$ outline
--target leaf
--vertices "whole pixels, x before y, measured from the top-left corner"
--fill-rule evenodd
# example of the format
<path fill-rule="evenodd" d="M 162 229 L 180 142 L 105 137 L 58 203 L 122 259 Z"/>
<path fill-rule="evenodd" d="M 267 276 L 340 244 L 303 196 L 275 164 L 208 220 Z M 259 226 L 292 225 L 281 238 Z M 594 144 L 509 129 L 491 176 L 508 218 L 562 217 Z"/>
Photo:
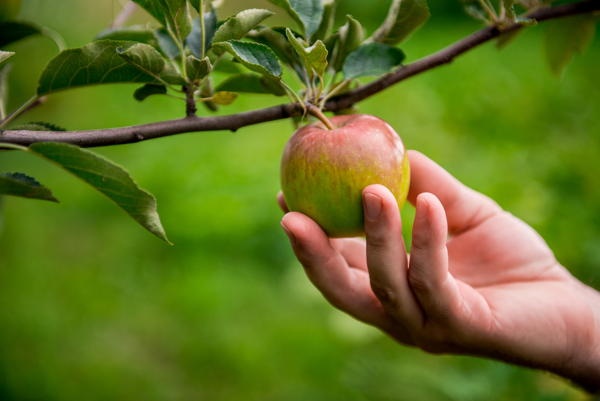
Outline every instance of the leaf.
<path fill-rule="evenodd" d="M 118 54 L 117 49 L 125 49 L 134 45 L 141 45 L 134 42 L 105 40 L 99 40 L 91 43 L 81 48 L 66 50 L 60 53 L 53 59 L 49 63 L 41 75 L 37 92 L 39 96 L 65 89 L 90 85 L 112 83 L 157 83 L 157 77 L 146 72 L 134 65 Z"/>
<path fill-rule="evenodd" d="M 143 8 L 156 19 L 163 24 L 167 31 L 173 34 L 175 39 L 182 44 L 191 30 L 190 18 L 189 18 L 187 6 L 187 0 L 132 0 Z"/>
<path fill-rule="evenodd" d="M 0 120 L 3 120 L 7 115 L 7 105 L 9 96 L 9 92 L 8 77 L 12 68 L 11 64 L 2 65 L 0 64 Z"/>
<path fill-rule="evenodd" d="M 275 28 L 263 27 L 253 31 L 250 37 L 253 40 L 265 45 L 273 50 L 279 59 L 290 66 L 295 69 L 301 64 L 297 54 L 287 39 L 285 32 L 287 28 Z"/>
<path fill-rule="evenodd" d="M 380 43 L 374 42 L 359 46 L 356 50 L 349 54 L 343 66 L 343 72 L 346 79 L 353 79 L 364 76 L 380 75 L 388 72 L 393 68 L 401 64 L 405 57 L 404 53 L 400 49 Z"/>
<path fill-rule="evenodd" d="M 180 49 L 175 41 L 167 31 L 163 27 L 158 29 L 154 30 L 153 34 L 158 44 L 160 50 L 168 57 L 172 59 L 179 57 L 180 53 Z"/>
<path fill-rule="evenodd" d="M 29 23 L 21 22 L 7 21 L 0 23 L 0 47 L 4 47 L 9 44 L 13 43 L 33 35 L 42 34 L 42 30 L 37 26 Z"/>
<path fill-rule="evenodd" d="M 15 52 L 5 51 L 0 50 L 0 64 L 1 64 L 5 61 L 11 57 L 15 54 Z"/>
<path fill-rule="evenodd" d="M 38 181 L 31 177 L 22 173 L 0 173 L 0 195 L 6 195 L 15 196 L 33 199 L 44 200 L 58 203 L 59 201 L 55 198 L 50 189 L 40 184 Z"/>
<path fill-rule="evenodd" d="M 347 56 L 362 44 L 365 38 L 365 31 L 360 22 L 349 15 L 346 16 L 347 21 L 338 31 L 339 38 L 337 43 L 333 57 L 332 64 L 335 71 L 340 71 Z"/>
<path fill-rule="evenodd" d="M 33 143 L 28 149 L 33 153 L 55 163 L 59 166 L 90 185 L 113 201 L 142 226 L 165 242 L 170 243 L 162 226 L 156 207 L 156 199 L 150 194 L 138 186 L 124 169 L 105 158 L 92 152 L 70 144 L 50 142 Z"/>
<path fill-rule="evenodd" d="M 430 16 L 429 8 L 426 0 L 393 0 L 387 15 L 382 25 L 373 33 L 372 38 L 373 41 L 390 45 L 394 45 L 400 43 L 427 21 Z"/>
<path fill-rule="evenodd" d="M 219 26 L 214 35 L 213 40 L 215 42 L 222 42 L 234 39 L 241 39 L 251 30 L 267 18 L 273 15 L 272 11 L 264 9 L 258 9 L 254 8 L 243 10 L 234 16 L 227 19 L 224 23 Z"/>
<path fill-rule="evenodd" d="M 327 67 L 327 57 L 328 53 L 327 49 L 322 41 L 318 40 L 311 46 L 306 47 L 304 43 L 293 34 L 291 30 L 286 29 L 286 35 L 290 43 L 303 62 L 305 69 L 311 74 L 315 73 L 318 77 L 322 77 Z"/>
<path fill-rule="evenodd" d="M 162 94 L 167 94 L 167 89 L 165 85 L 159 84 L 146 84 L 141 87 L 135 90 L 134 97 L 136 100 L 141 102 L 150 96 Z"/>
<path fill-rule="evenodd" d="M 236 93 L 228 91 L 217 91 L 208 99 L 207 100 L 214 103 L 214 104 L 221 105 L 228 105 L 234 102 L 238 95 Z"/>
<path fill-rule="evenodd" d="M 186 66 L 188 74 L 188 78 L 192 81 L 196 81 L 197 82 L 208 76 L 212 69 L 212 65 L 208 57 L 202 58 L 204 59 L 199 59 L 192 55 L 189 55 L 186 60 Z"/>
<path fill-rule="evenodd" d="M 152 77 L 157 81 L 173 84 L 181 84 L 185 83 L 184 81 L 173 68 L 170 64 L 166 63 L 160 53 L 153 47 L 149 45 L 141 43 L 136 43 L 132 44 L 128 44 L 116 48 L 117 54 L 141 71 Z"/>
<path fill-rule="evenodd" d="M 231 41 L 215 43 L 213 46 L 221 48 L 233 55 L 241 63 L 247 68 L 252 71 L 275 78 L 279 78 L 282 74 L 282 70 L 276 55 L 269 47 L 261 44 L 241 41 L 237 40 L 229 40 Z"/>
<path fill-rule="evenodd" d="M 326 38 L 331 30 L 335 22 L 335 18 L 336 0 L 323 0 L 323 12 L 320 24 L 318 28 L 311 36 L 311 41 L 314 41 L 320 39 L 322 40 Z"/>
<path fill-rule="evenodd" d="M 96 36 L 95 40 L 112 40 L 131 41 L 149 44 L 154 47 L 158 47 L 157 39 L 154 34 L 154 30 L 148 29 L 144 26 L 131 26 L 133 27 L 119 28 L 113 28 L 105 30 Z"/>
<path fill-rule="evenodd" d="M 208 50 L 213 39 L 217 26 L 217 18 L 214 10 L 209 12 L 204 12 L 204 28 L 205 32 L 204 37 L 204 52 L 202 46 L 202 26 L 200 17 L 194 19 L 192 23 L 192 29 L 186 40 L 186 44 L 194 56 L 198 58 L 204 57 L 204 53 Z"/>
<path fill-rule="evenodd" d="M 597 19 L 594 15 L 582 15 L 554 21 L 549 21 L 545 23 L 545 47 L 548 61 L 552 72 L 557 75 L 561 74 L 577 52 L 582 54 L 591 42 L 594 36 Z"/>
<path fill-rule="evenodd" d="M 270 0 L 268 1 L 284 9 L 299 25 L 305 38 L 310 38 L 320 27 L 324 11 L 322 0 Z"/>
<path fill-rule="evenodd" d="M 268 77 L 246 72 L 245 74 L 238 74 L 230 77 L 218 85 L 215 89 L 217 91 L 244 92 L 244 93 L 273 94 L 277 96 L 282 96 L 286 94 L 285 90 L 281 85 L 278 80 L 269 79 Z"/>

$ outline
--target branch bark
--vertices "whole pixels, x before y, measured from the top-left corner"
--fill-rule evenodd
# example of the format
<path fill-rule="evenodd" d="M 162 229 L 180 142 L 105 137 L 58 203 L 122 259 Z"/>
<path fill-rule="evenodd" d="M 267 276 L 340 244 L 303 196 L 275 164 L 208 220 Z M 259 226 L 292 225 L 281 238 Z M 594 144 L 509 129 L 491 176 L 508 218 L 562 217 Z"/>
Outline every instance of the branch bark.
<path fill-rule="evenodd" d="M 17 144 L 27 146 L 33 143 L 49 141 L 69 143 L 84 147 L 106 146 L 130 143 L 178 134 L 203 131 L 227 130 L 235 131 L 242 127 L 301 115 L 305 109 L 296 103 L 290 103 L 256 110 L 221 116 L 196 117 L 190 116 L 184 118 L 140 125 L 135 126 L 92 130 L 58 132 L 50 131 L 9 130 L 0 132 L 0 142 Z M 402 67 L 391 73 L 351 91 L 329 100 L 325 105 L 324 110 L 332 112 L 343 110 L 404 80 L 432 69 L 452 62 L 458 56 L 503 34 L 523 28 L 524 23 L 516 22 L 501 29 L 496 26 L 485 27 L 439 51 Z M 551 7 L 539 8 L 526 16 L 531 20 L 539 22 L 578 14 L 591 13 L 600 11 L 600 0 L 583 0 L 578 2 Z"/>

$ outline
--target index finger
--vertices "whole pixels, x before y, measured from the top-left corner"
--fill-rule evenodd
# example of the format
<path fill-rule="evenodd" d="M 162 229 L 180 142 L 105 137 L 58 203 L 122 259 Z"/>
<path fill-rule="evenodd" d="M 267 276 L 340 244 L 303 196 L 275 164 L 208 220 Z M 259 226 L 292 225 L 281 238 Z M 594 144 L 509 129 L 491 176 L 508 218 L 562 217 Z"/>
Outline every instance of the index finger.
<path fill-rule="evenodd" d="M 466 231 L 499 212 L 501 208 L 490 198 L 464 185 L 439 165 L 418 151 L 408 150 L 411 170 L 411 181 L 408 198 L 410 202 L 414 205 L 419 194 L 425 192 L 433 193 L 441 202 L 446 212 L 449 232 L 455 234 Z"/>

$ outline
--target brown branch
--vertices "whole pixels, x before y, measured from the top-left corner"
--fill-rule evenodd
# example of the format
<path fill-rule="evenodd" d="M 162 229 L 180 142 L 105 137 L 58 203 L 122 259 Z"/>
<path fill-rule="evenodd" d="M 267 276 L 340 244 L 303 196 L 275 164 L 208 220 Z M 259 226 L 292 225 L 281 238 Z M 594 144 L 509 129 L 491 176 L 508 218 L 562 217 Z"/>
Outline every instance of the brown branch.
<path fill-rule="evenodd" d="M 0 132 L 0 142 L 27 145 L 37 142 L 50 141 L 65 142 L 87 147 L 123 144 L 184 133 L 203 131 L 226 130 L 234 131 L 243 127 L 303 114 L 303 108 L 297 104 L 285 104 L 261 109 L 223 116 L 197 117 L 191 116 L 179 119 L 128 127 L 79 131 L 54 132 L 47 131 L 9 130 Z M 462 54 L 505 33 L 522 28 L 524 24 L 516 22 L 501 29 L 495 26 L 486 27 L 437 52 L 405 66 L 372 82 L 330 100 L 325 105 L 325 111 L 337 111 L 345 109 L 404 80 L 429 70 L 449 63 Z M 537 22 L 573 15 L 600 11 L 600 0 L 583 0 L 578 2 L 552 7 L 539 8 L 526 17 Z"/>

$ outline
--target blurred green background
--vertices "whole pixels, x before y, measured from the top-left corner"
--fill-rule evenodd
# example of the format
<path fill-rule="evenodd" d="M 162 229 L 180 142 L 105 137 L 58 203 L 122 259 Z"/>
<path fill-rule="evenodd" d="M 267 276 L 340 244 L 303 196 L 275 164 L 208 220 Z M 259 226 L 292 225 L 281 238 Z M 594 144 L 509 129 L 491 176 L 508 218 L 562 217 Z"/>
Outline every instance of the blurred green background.
<path fill-rule="evenodd" d="M 53 189 L 61 205 L 13 198 L 2 199 L 0 242 L 0 400 L 583 400 L 586 394 L 549 375 L 477 358 L 432 355 L 399 346 L 370 327 L 363 326 L 331 308 L 309 284 L 278 225 L 281 214 L 276 205 L 280 151 L 293 129 L 290 121 L 279 121 L 228 132 L 197 133 L 96 150 L 128 168 L 141 186 L 155 193 L 164 225 L 175 246 L 167 246 L 137 226 L 122 211 L 76 179 L 26 154 L 2 153 L 0 171 L 25 171 Z M 360 104 L 360 111 L 381 116 L 394 126 L 408 146 L 428 154 L 464 182 L 490 196 L 539 231 L 554 250 L 559 260 L 583 281 L 600 289 L 600 126 L 598 72 L 600 68 L 600 42 L 597 37 L 584 55 L 577 57 L 560 78 L 551 74 L 544 57 L 544 24 L 524 31 L 513 44 L 500 51 L 491 43 L 474 50 L 452 63 L 400 84 Z M 139 104 L 130 96 L 134 87 L 117 85 L 73 90 L 51 96 L 46 104 L 25 115 L 20 122 L 44 120 L 72 129 L 120 126 L 180 117 L 184 106 L 174 99 L 156 97 Z M 20 17 L 60 31 L 70 47 L 83 45 L 108 25 L 121 8 L 121 1 L 25 0 Z M 433 17 L 404 47 L 410 62 L 479 29 L 479 24 L 465 17 L 458 1 L 431 1 Z M 56 50 L 48 39 L 30 38 L 11 47 L 16 53 L 10 89 L 13 107 L 34 93 L 38 74 Z M 385 13 L 388 1 L 341 0 L 341 7 L 373 28 Z M 242 96 L 225 114 L 280 103 L 280 98 Z M 227 1 L 222 17 L 244 8 L 267 5 L 259 1 Z M 402 211 L 408 223 L 414 211 L 408 206 Z M 145 21 L 142 12 L 133 21 Z"/>

